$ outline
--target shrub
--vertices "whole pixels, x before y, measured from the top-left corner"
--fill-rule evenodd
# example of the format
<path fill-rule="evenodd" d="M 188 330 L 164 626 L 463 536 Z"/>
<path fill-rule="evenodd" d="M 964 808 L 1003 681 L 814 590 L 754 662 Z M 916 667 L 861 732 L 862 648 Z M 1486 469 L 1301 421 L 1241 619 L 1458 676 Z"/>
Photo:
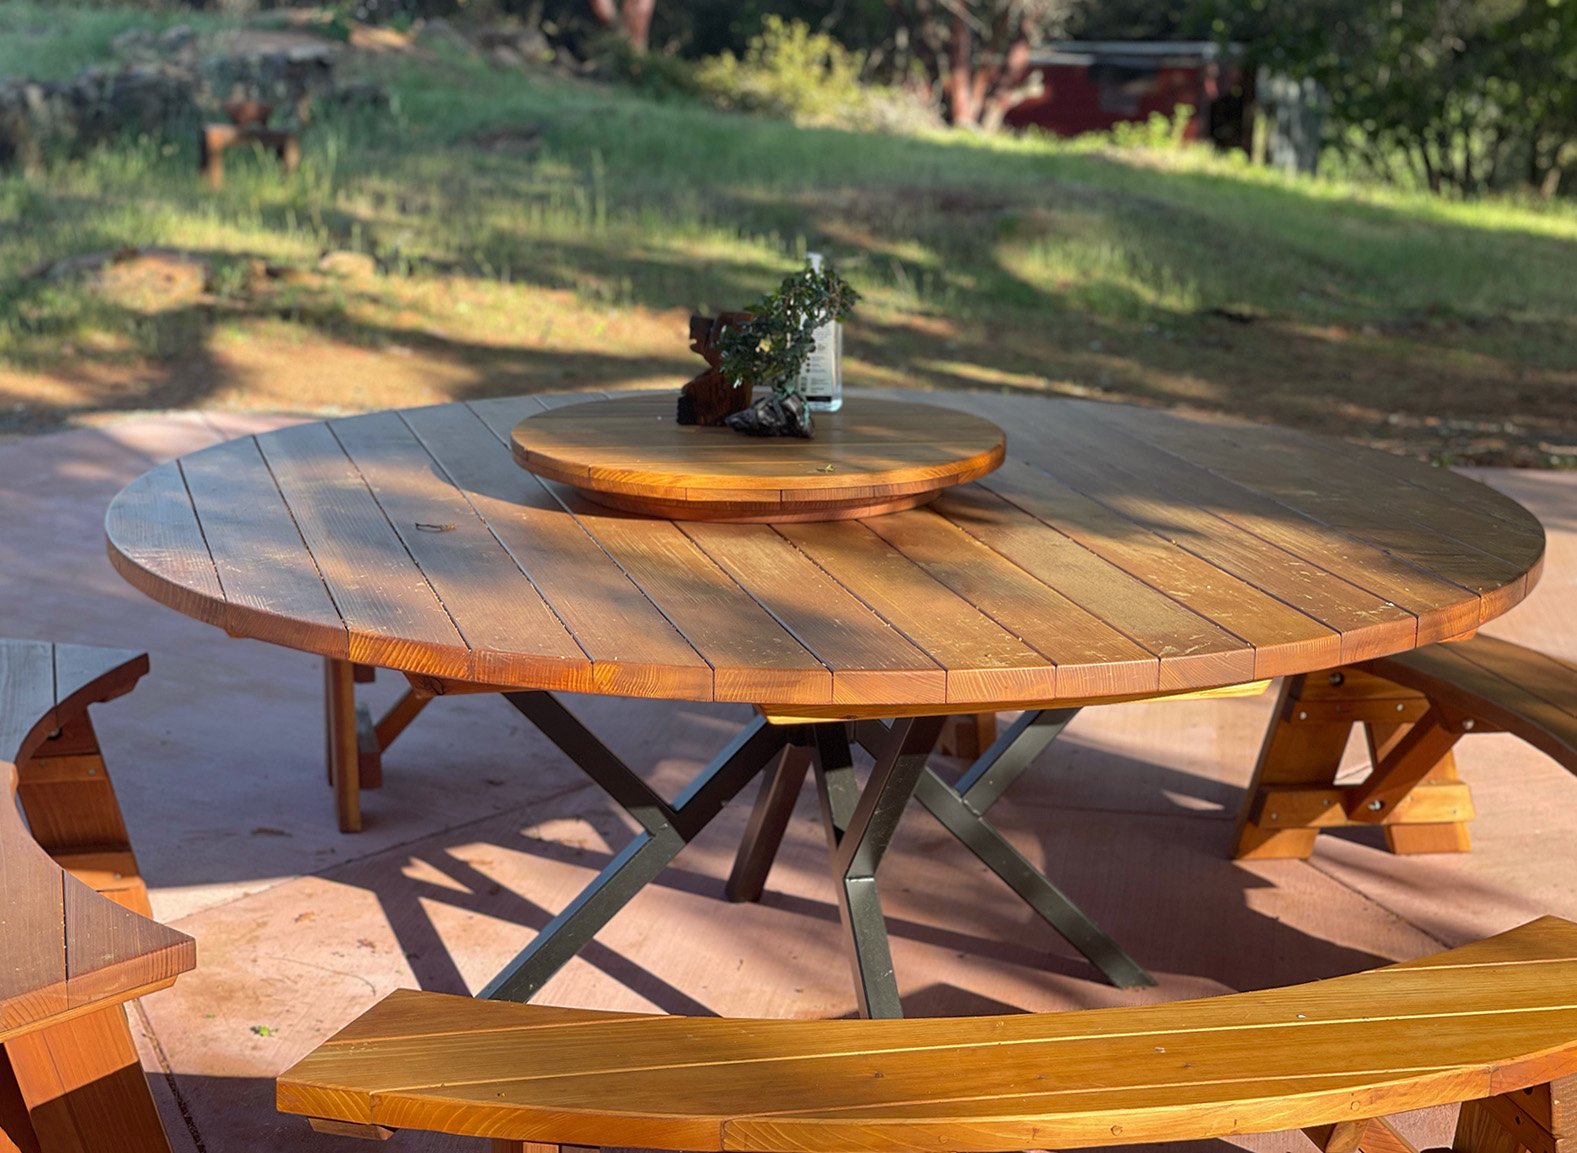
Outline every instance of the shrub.
<path fill-rule="evenodd" d="M 1120 122 L 1111 127 L 1111 142 L 1120 147 L 1143 148 L 1161 150 L 1182 148 L 1185 143 L 1185 134 L 1195 111 L 1193 105 L 1177 104 L 1170 118 L 1158 111 L 1151 112 L 1145 121 Z"/>
<path fill-rule="evenodd" d="M 694 74 L 701 91 L 719 107 L 778 116 L 811 125 L 846 125 L 867 124 L 876 117 L 877 93 L 860 82 L 864 59 L 826 33 L 814 32 L 801 21 L 786 22 L 776 15 L 768 15 L 761 34 L 751 39 L 742 60 L 729 51 L 702 61 Z"/>

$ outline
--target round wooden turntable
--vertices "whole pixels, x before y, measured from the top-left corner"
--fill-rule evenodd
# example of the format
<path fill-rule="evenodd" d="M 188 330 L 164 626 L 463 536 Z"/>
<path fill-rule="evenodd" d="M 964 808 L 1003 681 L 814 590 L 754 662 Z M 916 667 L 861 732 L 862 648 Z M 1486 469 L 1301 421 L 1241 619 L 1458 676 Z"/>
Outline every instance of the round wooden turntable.
<path fill-rule="evenodd" d="M 839 411 L 815 413 L 815 438 L 751 438 L 726 427 L 677 424 L 675 395 L 662 393 L 565 406 L 530 417 L 515 426 L 512 439 L 515 461 L 535 474 L 573 486 L 601 505 L 665 518 L 741 522 L 777 522 L 852 519 L 917 507 L 951 486 L 971 481 L 996 469 L 1004 458 L 1006 436 L 996 424 L 974 415 L 910 401 L 849 397 Z"/>

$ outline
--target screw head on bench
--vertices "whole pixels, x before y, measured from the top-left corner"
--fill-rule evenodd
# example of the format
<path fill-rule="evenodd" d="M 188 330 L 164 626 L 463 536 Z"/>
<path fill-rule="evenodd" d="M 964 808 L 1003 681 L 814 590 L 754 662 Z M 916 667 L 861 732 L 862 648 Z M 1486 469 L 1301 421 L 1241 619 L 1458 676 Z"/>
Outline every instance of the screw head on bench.
<path fill-rule="evenodd" d="M 1380 811 L 1384 806 L 1385 802 L 1380 799 L 1374 799 L 1368 803 L 1368 809 L 1372 811 Z"/>
<path fill-rule="evenodd" d="M 1403 703 L 1398 703 L 1396 706 L 1396 711 L 1404 711 L 1405 707 Z"/>
<path fill-rule="evenodd" d="M 1471 731 L 1475 726 L 1475 722 L 1473 718 L 1465 718 L 1462 722 L 1461 726 L 1464 731 Z"/>
<path fill-rule="evenodd" d="M 1328 677 L 1328 683 L 1334 687 L 1342 685 L 1345 679 L 1344 674 L 1339 671 L 1331 673 Z"/>
<path fill-rule="evenodd" d="M 1308 715 L 1306 711 L 1300 711 L 1298 715 L 1298 720 L 1306 720 Z"/>

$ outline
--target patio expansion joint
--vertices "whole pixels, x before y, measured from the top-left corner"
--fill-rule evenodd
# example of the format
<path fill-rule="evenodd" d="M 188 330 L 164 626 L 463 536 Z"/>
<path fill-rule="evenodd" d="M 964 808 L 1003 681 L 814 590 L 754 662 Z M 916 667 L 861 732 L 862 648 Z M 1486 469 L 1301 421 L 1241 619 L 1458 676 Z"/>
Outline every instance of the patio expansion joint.
<path fill-rule="evenodd" d="M 154 1053 L 159 1066 L 159 1070 L 165 1081 L 197 1153 L 207 1153 L 207 1149 L 196 1123 L 195 1117 L 183 1093 L 161 1041 L 139 998 L 129 1003 L 137 1015 L 141 1027 Z"/>
<path fill-rule="evenodd" d="M 1302 863 L 1317 873 L 1351 893 L 1363 901 L 1417 932 L 1443 950 L 1454 947 L 1443 939 L 1370 894 L 1321 865 L 1317 858 L 1311 857 Z"/>

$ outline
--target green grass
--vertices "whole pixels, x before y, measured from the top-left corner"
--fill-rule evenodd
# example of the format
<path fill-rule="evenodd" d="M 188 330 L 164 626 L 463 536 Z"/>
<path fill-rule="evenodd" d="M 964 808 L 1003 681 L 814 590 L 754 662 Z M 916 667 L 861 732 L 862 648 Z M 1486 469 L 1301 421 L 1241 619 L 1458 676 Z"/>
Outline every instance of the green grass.
<path fill-rule="evenodd" d="M 372 251 L 395 273 L 358 300 L 302 297 L 293 322 L 375 345 L 417 322 L 456 341 L 544 305 L 542 292 L 568 293 L 583 314 L 733 307 L 757 295 L 812 248 L 828 252 L 868 300 L 850 331 L 856 378 L 945 386 L 986 382 L 1234 409 L 1382 440 L 1442 414 L 1477 428 L 1509 420 L 1529 426 L 1524 442 L 1570 441 L 1577 351 L 1577 214 L 1570 204 L 1463 202 L 1332 181 L 1287 178 L 1201 151 L 1124 151 L 1043 139 L 936 133 L 902 136 L 803 128 L 575 82 L 503 72 L 452 53 L 418 58 L 358 56 L 351 67 L 397 94 L 393 116 L 324 117 L 307 132 L 302 171 L 287 178 L 261 157 L 236 157 L 220 194 L 197 185 L 193 141 L 129 141 L 30 175 L 0 176 L 0 358 L 37 369 L 109 332 L 119 355 L 171 357 L 279 308 L 247 308 L 234 268 L 246 258 L 307 266 L 326 248 Z M 170 317 L 134 315 L 83 290 L 22 279 L 40 261 L 129 245 L 161 245 L 206 253 L 218 263 L 219 305 Z M 0 0 L 0 69 L 71 70 L 99 56 L 119 28 L 172 22 L 145 14 L 50 7 L 54 31 L 42 34 L 43 4 Z M 500 287 L 478 316 L 449 311 L 425 285 L 456 278 Z M 492 153 L 477 138 L 510 127 L 537 134 L 535 151 Z"/>

